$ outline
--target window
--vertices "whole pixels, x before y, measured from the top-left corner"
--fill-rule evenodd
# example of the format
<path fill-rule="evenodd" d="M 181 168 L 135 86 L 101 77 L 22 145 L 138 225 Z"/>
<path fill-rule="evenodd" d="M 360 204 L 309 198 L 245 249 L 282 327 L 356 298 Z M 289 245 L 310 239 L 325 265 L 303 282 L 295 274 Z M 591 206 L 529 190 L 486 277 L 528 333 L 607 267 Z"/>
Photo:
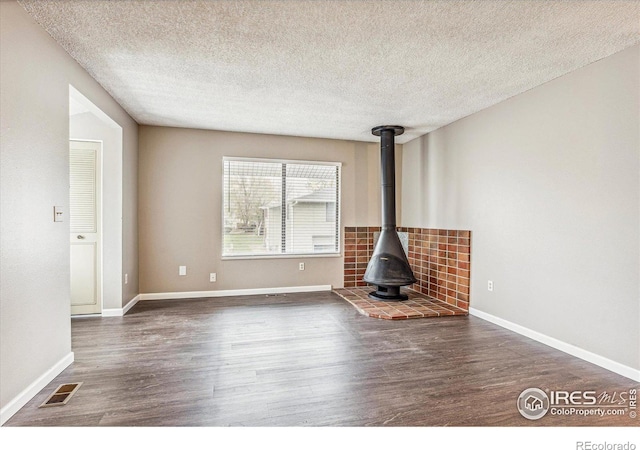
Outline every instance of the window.
<path fill-rule="evenodd" d="M 257 256 L 335 254 L 340 252 L 339 241 L 340 163 L 269 160 L 265 159 L 225 158 L 223 160 L 224 171 L 223 230 L 223 256 Z"/>

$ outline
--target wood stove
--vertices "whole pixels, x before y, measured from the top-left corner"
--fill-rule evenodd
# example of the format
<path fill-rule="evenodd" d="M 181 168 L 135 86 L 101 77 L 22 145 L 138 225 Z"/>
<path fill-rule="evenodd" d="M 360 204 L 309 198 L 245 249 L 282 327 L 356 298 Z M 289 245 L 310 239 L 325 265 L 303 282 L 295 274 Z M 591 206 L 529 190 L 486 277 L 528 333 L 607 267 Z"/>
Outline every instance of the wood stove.
<path fill-rule="evenodd" d="M 407 257 L 398 236 L 396 228 L 395 170 L 395 136 L 403 134 L 405 128 L 395 125 L 384 125 L 372 128 L 372 133 L 381 138 L 381 168 L 382 204 L 382 229 L 372 256 L 368 264 L 363 280 L 377 287 L 376 291 L 369 294 L 370 298 L 380 300 L 405 300 L 409 297 L 400 291 L 401 286 L 410 285 L 417 281 L 408 262 Z"/>

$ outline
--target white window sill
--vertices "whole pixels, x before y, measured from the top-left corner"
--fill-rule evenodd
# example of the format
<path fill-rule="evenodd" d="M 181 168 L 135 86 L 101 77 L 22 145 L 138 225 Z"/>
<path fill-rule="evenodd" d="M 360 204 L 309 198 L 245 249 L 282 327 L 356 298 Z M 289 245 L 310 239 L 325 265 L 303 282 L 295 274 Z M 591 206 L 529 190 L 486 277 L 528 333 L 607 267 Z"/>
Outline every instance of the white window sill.
<path fill-rule="evenodd" d="M 296 259 L 319 258 L 339 258 L 343 256 L 341 253 L 324 253 L 322 254 L 297 254 L 269 255 L 249 255 L 227 256 L 222 256 L 221 259 L 224 260 L 247 260 L 270 259 Z"/>

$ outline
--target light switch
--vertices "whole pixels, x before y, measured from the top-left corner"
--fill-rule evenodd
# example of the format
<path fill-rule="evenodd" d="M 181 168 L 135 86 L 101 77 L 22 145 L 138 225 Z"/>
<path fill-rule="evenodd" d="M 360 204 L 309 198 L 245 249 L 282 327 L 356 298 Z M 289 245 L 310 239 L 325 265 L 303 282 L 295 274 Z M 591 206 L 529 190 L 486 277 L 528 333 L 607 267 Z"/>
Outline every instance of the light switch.
<path fill-rule="evenodd" d="M 54 222 L 63 222 L 64 220 L 63 207 L 61 206 L 55 206 L 53 207 L 54 211 Z"/>
<path fill-rule="evenodd" d="M 185 266 L 179 266 L 179 276 L 186 276 L 187 272 L 187 267 Z"/>

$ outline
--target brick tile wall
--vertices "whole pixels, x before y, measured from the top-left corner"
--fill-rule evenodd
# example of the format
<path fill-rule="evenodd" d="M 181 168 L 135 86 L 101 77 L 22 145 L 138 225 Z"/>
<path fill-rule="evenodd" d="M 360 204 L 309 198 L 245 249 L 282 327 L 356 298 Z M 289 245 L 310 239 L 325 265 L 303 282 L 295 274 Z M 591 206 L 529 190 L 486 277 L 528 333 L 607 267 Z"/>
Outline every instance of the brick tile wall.
<path fill-rule="evenodd" d="M 467 230 L 453 230 L 410 228 L 402 227 L 397 230 L 408 233 L 409 240 L 408 257 L 409 262 L 418 282 L 408 287 L 413 290 L 467 310 L 469 303 L 471 232 Z M 373 235 L 381 227 L 345 227 L 345 251 L 344 284 L 345 288 L 368 285 L 362 279 L 373 250 Z"/>
<path fill-rule="evenodd" d="M 374 249 L 374 232 L 382 230 L 380 227 L 345 227 L 344 268 L 344 287 L 368 286 L 362 279 Z"/>

